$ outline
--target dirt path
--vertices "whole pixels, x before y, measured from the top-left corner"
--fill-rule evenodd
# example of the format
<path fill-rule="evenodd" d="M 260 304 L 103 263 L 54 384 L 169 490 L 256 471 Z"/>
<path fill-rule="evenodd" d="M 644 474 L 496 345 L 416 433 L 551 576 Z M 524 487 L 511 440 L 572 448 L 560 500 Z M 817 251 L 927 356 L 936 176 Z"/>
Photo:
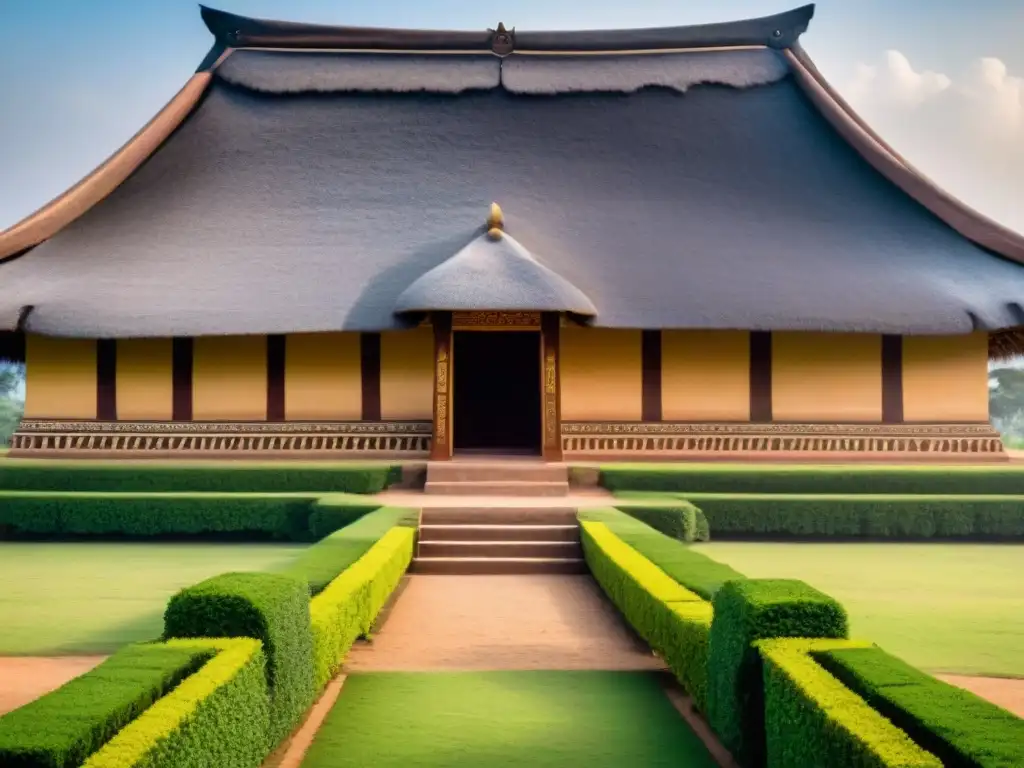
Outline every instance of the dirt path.
<path fill-rule="evenodd" d="M 1024 718 L 1024 679 L 1017 679 L 944 675 L 938 675 L 939 679 L 967 690 L 1019 716 Z"/>
<path fill-rule="evenodd" d="M 69 656 L 65 657 L 0 657 L 0 716 L 20 707 L 58 688 L 70 680 L 83 674 L 101 663 L 107 657 L 101 656 Z"/>
<path fill-rule="evenodd" d="M 414 575 L 388 617 L 384 631 L 371 642 L 353 647 L 345 665 L 346 672 L 372 671 L 542 669 L 639 670 L 664 670 L 664 664 L 628 629 L 590 576 L 448 576 Z"/>

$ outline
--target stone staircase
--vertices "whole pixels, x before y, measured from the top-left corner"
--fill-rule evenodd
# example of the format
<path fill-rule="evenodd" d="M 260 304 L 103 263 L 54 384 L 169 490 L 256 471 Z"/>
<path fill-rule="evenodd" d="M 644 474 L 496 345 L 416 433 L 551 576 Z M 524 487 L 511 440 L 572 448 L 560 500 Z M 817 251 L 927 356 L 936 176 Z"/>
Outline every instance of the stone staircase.
<path fill-rule="evenodd" d="M 429 494 L 450 495 L 535 497 L 552 497 L 569 495 L 568 467 L 563 464 L 550 464 L 539 461 L 470 461 L 457 460 L 428 463 L 425 492 Z"/>
<path fill-rule="evenodd" d="M 418 574 L 576 574 L 588 572 L 582 554 L 576 509 L 568 507 L 427 507 L 422 510 L 418 544 L 411 572 Z"/>

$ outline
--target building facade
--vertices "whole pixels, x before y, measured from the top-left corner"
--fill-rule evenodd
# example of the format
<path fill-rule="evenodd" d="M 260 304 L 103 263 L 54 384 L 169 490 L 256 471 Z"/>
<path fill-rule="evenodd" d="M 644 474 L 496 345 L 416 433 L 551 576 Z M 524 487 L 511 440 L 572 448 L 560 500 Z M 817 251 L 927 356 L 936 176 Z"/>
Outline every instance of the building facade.
<path fill-rule="evenodd" d="M 6 354 L 26 361 L 26 416 L 12 444 L 14 455 L 388 457 L 447 459 L 460 454 L 526 454 L 561 459 L 810 458 L 815 460 L 1000 459 L 1006 456 L 988 417 L 988 359 L 1016 346 L 1024 287 L 1024 239 L 970 210 L 925 180 L 854 115 L 821 77 L 797 41 L 813 14 L 809 7 L 772 17 L 696 27 L 581 33 L 427 32 L 282 24 L 202 10 L 216 44 L 188 84 L 135 138 L 79 185 L 0 236 L 0 320 Z"/>

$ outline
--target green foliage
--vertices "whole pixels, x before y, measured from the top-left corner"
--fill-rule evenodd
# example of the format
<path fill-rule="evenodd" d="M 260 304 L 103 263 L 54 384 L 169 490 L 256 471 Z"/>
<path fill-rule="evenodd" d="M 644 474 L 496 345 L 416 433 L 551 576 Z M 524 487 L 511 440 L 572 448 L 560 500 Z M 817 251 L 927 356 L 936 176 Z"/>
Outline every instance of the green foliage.
<path fill-rule="evenodd" d="M 665 573 L 618 537 L 605 523 L 584 520 L 581 524 L 581 536 L 585 559 L 595 579 L 637 633 L 642 637 L 664 658 L 678 680 L 689 693 L 700 710 L 706 711 L 708 639 L 712 621 L 712 606 L 668 577 Z"/>
<path fill-rule="evenodd" d="M 236 638 L 208 640 L 171 640 L 166 647 L 215 649 L 218 653 L 198 671 L 118 733 L 111 741 L 84 764 L 85 768 L 258 768 L 272 748 L 269 701 L 265 670 L 266 660 L 260 643 L 256 640 Z"/>
<path fill-rule="evenodd" d="M 392 528 L 357 561 L 337 577 L 312 601 L 310 610 L 314 645 L 314 678 L 316 689 L 322 688 L 336 673 L 356 638 L 369 632 L 376 617 L 398 584 L 411 562 L 413 555 L 414 529 L 399 526 Z"/>
<path fill-rule="evenodd" d="M 316 495 L 309 494 L 144 493 L 0 491 L 0 535 L 42 535 L 49 539 L 89 536 L 118 536 L 143 537 L 188 535 L 205 537 L 232 536 L 305 540 L 310 538 L 308 521 Z"/>
<path fill-rule="evenodd" d="M 709 524 L 703 511 L 689 501 L 665 499 L 667 500 L 653 500 L 647 503 L 640 502 L 620 504 L 618 508 L 664 534 L 683 542 L 706 541 L 710 540 Z"/>
<path fill-rule="evenodd" d="M 127 646 L 92 670 L 48 694 L 0 718 L 0 764 L 8 768 L 71 768 L 80 764 L 157 700 L 202 666 L 214 653 L 212 649 L 196 647 L 170 647 L 159 643 Z"/>
<path fill-rule="evenodd" d="M 332 506 L 321 504 L 318 511 L 327 510 L 340 513 L 332 520 L 339 521 L 351 516 L 354 521 L 335 531 L 307 549 L 283 571 L 287 575 L 308 582 L 311 595 L 319 594 L 328 584 L 360 558 L 394 526 L 415 527 L 418 516 L 417 511 L 404 508 L 384 507 L 366 513 L 366 508 L 342 505 Z M 357 511 L 362 516 L 354 517 L 353 511 Z M 315 509 L 313 516 L 319 514 Z"/>
<path fill-rule="evenodd" d="M 381 492 L 395 476 L 390 465 L 324 463 L 314 464 L 290 463 L 227 462 L 199 464 L 50 460 L 14 460 L 0 465 L 0 489 L 34 491 L 152 492 L 208 493 L 340 493 L 369 494 Z"/>
<path fill-rule="evenodd" d="M 825 650 L 816 656 L 821 665 L 924 748 L 939 757 L 947 768 L 1013 768 L 1024 765 L 1024 720 L 969 692 L 942 682 L 878 648 Z"/>
<path fill-rule="evenodd" d="M 172 597 L 165 611 L 165 638 L 248 637 L 261 640 L 267 659 L 268 682 L 271 695 L 270 724 L 272 741 L 276 743 L 285 737 L 299 721 L 315 696 L 313 680 L 313 641 L 311 629 L 308 586 L 298 579 L 277 574 L 255 573 L 229 573 L 214 577 L 182 590 Z"/>
<path fill-rule="evenodd" d="M 321 497 L 313 502 L 308 521 L 308 526 L 311 537 L 318 541 L 341 529 L 346 527 L 358 520 L 368 513 L 380 508 L 380 504 L 372 503 L 357 496 L 335 495 Z"/>
<path fill-rule="evenodd" d="M 914 495 L 910 496 L 858 494 L 708 494 L 688 493 L 684 496 L 703 510 L 717 538 L 760 538 L 910 540 L 1014 540 L 1024 538 L 1024 496 L 982 495 Z M 665 497 L 625 492 L 622 497 L 630 503 L 648 503 Z"/>
<path fill-rule="evenodd" d="M 8 445 L 12 436 L 17 429 L 23 416 L 24 404 L 22 401 L 9 397 L 0 396 L 0 447 Z"/>
<path fill-rule="evenodd" d="M 743 574 L 696 551 L 680 542 L 661 533 L 623 511 L 628 506 L 624 503 L 621 509 L 605 508 L 580 510 L 579 516 L 581 520 L 599 521 L 605 523 L 613 533 L 680 584 L 707 600 L 711 600 L 722 584 L 730 580 L 746 578 Z"/>
<path fill-rule="evenodd" d="M 716 594 L 713 602 L 714 616 L 709 643 L 708 684 L 708 721 L 726 747 L 742 764 L 757 765 L 763 764 L 764 714 L 762 670 L 754 642 L 763 639 L 795 637 L 808 638 L 847 638 L 848 619 L 844 608 L 832 598 L 800 581 L 790 580 L 750 579 L 726 582 Z"/>
<path fill-rule="evenodd" d="M 1011 495 L 1024 494 L 1024 469 L 1014 465 L 958 466 L 894 466 L 818 465 L 688 464 L 680 463 L 669 465 L 618 464 L 602 466 L 600 474 L 600 484 L 613 491 L 644 491 L 693 494 L 697 493 L 726 494 L 908 494 Z"/>
<path fill-rule="evenodd" d="M 874 710 L 861 698 L 845 687 L 814 661 L 811 652 L 842 648 L 855 648 L 862 644 L 844 640 L 797 640 L 762 640 L 756 644 L 763 663 L 766 765 L 773 768 L 940 768 L 943 764 L 911 741 L 908 736 Z"/>

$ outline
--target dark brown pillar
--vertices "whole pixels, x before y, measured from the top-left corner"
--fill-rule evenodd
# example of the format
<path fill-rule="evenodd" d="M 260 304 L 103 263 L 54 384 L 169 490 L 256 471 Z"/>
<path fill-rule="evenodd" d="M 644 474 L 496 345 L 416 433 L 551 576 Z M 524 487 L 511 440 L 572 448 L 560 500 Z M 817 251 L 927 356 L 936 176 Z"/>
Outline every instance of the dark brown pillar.
<path fill-rule="evenodd" d="M 881 362 L 882 376 L 882 423 L 898 424 L 903 422 L 904 418 L 903 391 L 903 350 L 902 337 L 898 335 L 882 335 L 882 358 Z"/>
<path fill-rule="evenodd" d="M 541 327 L 543 372 L 542 376 L 543 430 L 543 458 L 547 461 L 560 462 L 563 458 L 561 428 L 560 397 L 560 313 L 547 312 L 542 315 Z"/>
<path fill-rule="evenodd" d="M 662 334 L 660 330 L 643 330 L 642 338 L 642 422 L 660 422 L 662 418 Z"/>
<path fill-rule="evenodd" d="M 101 421 L 117 421 L 117 399 L 116 376 L 117 343 L 115 339 L 98 339 L 97 344 L 97 399 L 96 418 Z"/>
<path fill-rule="evenodd" d="M 433 431 L 433 438 L 431 446 L 431 460 L 450 460 L 452 451 L 451 408 L 451 384 L 452 362 L 451 358 L 452 336 L 452 315 L 446 311 L 433 314 L 434 347 L 435 357 Z"/>
<path fill-rule="evenodd" d="M 285 420 L 285 379 L 286 357 L 286 335 L 267 335 L 267 420 L 273 422 L 281 422 Z"/>
<path fill-rule="evenodd" d="M 172 344 L 172 369 L 173 391 L 172 420 L 177 421 L 191 421 L 193 408 L 193 339 L 189 337 L 174 337 Z"/>
<path fill-rule="evenodd" d="M 381 335 L 377 333 L 362 333 L 360 338 L 361 356 L 362 421 L 381 421 L 381 411 Z"/>
<path fill-rule="evenodd" d="M 755 331 L 750 333 L 750 421 L 757 423 L 767 423 L 772 421 L 772 339 L 771 332 Z"/>

